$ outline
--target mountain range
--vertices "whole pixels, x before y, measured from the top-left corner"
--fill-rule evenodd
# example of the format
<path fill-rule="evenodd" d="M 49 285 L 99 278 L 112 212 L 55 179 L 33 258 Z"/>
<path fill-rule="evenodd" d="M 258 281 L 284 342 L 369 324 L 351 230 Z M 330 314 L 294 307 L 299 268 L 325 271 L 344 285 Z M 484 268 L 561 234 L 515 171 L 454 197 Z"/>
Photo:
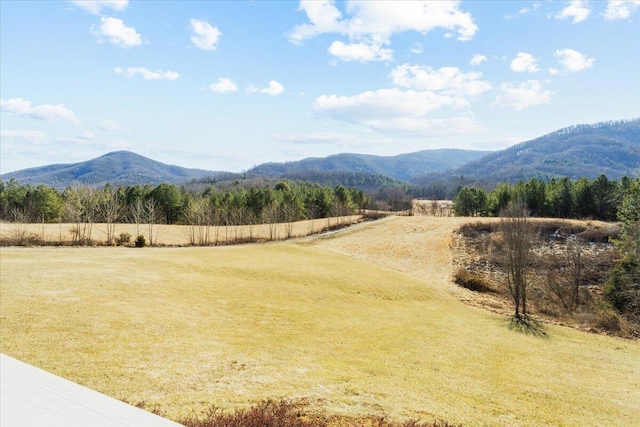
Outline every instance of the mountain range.
<path fill-rule="evenodd" d="M 548 179 L 565 176 L 575 179 L 583 176 L 592 179 L 603 173 L 611 179 L 619 179 L 624 176 L 640 177 L 640 119 L 634 119 L 568 127 L 496 152 L 448 149 L 428 150 L 393 156 L 380 156 L 344 153 L 321 158 L 308 158 L 295 162 L 261 164 L 241 174 L 187 168 L 161 163 L 128 151 L 116 151 L 85 162 L 69 164 L 57 164 L 27 169 L 0 175 L 3 182 L 13 178 L 24 184 L 42 184 L 63 189 L 75 182 L 99 186 L 109 183 L 116 185 L 156 184 L 165 183 L 181 184 L 189 181 L 216 182 L 228 179 L 251 178 L 283 178 L 305 180 L 334 185 L 339 184 L 367 187 L 378 184 L 385 185 L 402 183 L 424 185 L 457 179 L 464 176 L 465 182 L 474 182 L 489 186 L 501 181 L 513 182 L 535 178 Z"/>

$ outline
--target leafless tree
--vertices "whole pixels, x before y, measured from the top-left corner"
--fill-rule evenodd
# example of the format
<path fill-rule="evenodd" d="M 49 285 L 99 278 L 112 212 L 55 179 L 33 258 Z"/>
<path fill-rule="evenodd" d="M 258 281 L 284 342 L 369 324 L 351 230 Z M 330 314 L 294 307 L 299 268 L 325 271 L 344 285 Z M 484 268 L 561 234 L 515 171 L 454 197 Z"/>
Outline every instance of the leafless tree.
<path fill-rule="evenodd" d="M 552 246 L 553 252 L 551 253 L 547 268 L 547 285 L 552 294 L 556 296 L 567 311 L 573 311 L 579 306 L 580 302 L 579 290 L 587 271 L 587 266 L 585 263 L 584 244 L 580 242 L 574 237 L 569 237 L 566 241 L 563 248 L 556 248 L 556 245 Z"/>
<path fill-rule="evenodd" d="M 100 215 L 105 222 L 107 227 L 107 244 L 110 245 L 115 244 L 115 223 L 121 218 L 122 212 L 122 205 L 115 192 L 105 191 L 100 197 L 97 208 Z"/>
<path fill-rule="evenodd" d="M 27 228 L 27 223 L 29 223 L 29 218 L 26 209 L 17 207 L 10 210 L 10 215 L 11 219 L 14 224 L 14 237 L 16 245 L 23 245 L 26 241 L 28 231 Z"/>
<path fill-rule="evenodd" d="M 148 226 L 148 231 L 149 245 L 153 247 L 154 241 L 154 233 L 153 229 L 154 225 L 158 222 L 159 214 L 159 208 L 155 199 L 149 198 L 144 203 L 144 219 Z"/>
<path fill-rule="evenodd" d="M 96 193 L 92 188 L 84 185 L 74 184 L 65 191 L 65 210 L 67 218 L 74 223 L 74 227 L 72 228 L 73 242 L 79 244 L 91 242 L 92 229 L 97 209 Z"/>
<path fill-rule="evenodd" d="M 526 204 L 519 202 L 514 202 L 500 212 L 500 230 L 504 239 L 503 256 L 504 264 L 507 270 L 507 285 L 513 300 L 515 309 L 514 318 L 519 321 L 527 317 L 526 305 L 527 297 L 527 275 L 532 263 L 532 246 L 534 234 L 533 228 L 529 220 Z"/>
<path fill-rule="evenodd" d="M 271 203 L 263 209 L 262 213 L 262 217 L 263 223 L 268 224 L 269 236 L 269 240 L 277 240 L 277 224 L 280 210 L 276 203 Z"/>
<path fill-rule="evenodd" d="M 140 224 L 144 221 L 145 215 L 145 209 L 143 201 L 137 198 L 130 208 L 130 215 L 136 225 L 136 236 L 140 236 Z"/>

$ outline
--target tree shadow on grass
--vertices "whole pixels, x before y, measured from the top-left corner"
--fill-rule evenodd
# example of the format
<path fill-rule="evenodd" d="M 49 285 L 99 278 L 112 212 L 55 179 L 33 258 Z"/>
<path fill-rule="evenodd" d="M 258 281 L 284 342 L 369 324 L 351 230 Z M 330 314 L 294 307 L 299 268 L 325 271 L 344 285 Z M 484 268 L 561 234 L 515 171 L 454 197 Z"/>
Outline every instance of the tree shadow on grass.
<path fill-rule="evenodd" d="M 515 317 L 515 316 L 510 319 L 509 328 L 518 332 L 543 338 L 549 338 L 549 336 L 545 330 L 545 328 L 543 324 L 527 316 L 525 317 Z"/>

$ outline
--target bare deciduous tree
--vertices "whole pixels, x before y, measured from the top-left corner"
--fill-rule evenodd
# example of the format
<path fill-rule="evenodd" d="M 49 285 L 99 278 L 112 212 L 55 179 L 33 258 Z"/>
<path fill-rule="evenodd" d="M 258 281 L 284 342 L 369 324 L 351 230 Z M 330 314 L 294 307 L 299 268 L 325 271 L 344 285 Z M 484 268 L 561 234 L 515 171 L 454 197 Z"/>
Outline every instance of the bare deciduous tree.
<path fill-rule="evenodd" d="M 159 214 L 160 210 L 157 203 L 154 199 L 150 198 L 145 201 L 144 206 L 144 215 L 145 221 L 148 226 L 148 231 L 149 245 L 153 247 L 154 241 L 154 233 L 153 229 L 154 225 L 158 222 Z"/>
<path fill-rule="evenodd" d="M 514 302 L 515 309 L 514 318 L 519 321 L 527 317 L 526 305 L 527 291 L 527 275 L 532 262 L 532 253 L 533 229 L 529 220 L 526 205 L 521 202 L 513 202 L 501 211 L 500 229 L 504 240 L 504 248 L 503 252 L 504 264 L 507 270 L 507 285 Z"/>
<path fill-rule="evenodd" d="M 99 214 L 105 222 L 107 227 L 107 236 L 106 240 L 108 245 L 112 245 L 115 244 L 115 223 L 121 218 L 122 212 L 122 205 L 116 193 L 111 191 L 106 191 L 100 196 L 100 200 L 97 206 Z"/>
<path fill-rule="evenodd" d="M 558 298 L 565 309 L 569 312 L 575 310 L 579 306 L 580 302 L 579 294 L 580 286 L 584 279 L 587 268 L 585 264 L 584 245 L 574 237 L 570 237 L 566 241 L 564 248 L 558 249 L 554 248 L 549 261 L 551 265 L 548 266 L 547 277 L 547 285 L 552 294 Z"/>

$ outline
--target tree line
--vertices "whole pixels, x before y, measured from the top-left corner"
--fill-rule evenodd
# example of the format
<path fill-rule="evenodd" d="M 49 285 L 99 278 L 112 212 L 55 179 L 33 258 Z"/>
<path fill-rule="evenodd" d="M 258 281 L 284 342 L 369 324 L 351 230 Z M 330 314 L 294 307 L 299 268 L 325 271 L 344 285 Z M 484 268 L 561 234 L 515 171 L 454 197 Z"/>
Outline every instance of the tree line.
<path fill-rule="evenodd" d="M 80 184 L 72 185 L 61 192 L 45 185 L 23 185 L 13 179 L 7 182 L 0 181 L 0 219 L 20 223 L 55 223 L 62 222 L 74 224 L 74 238 L 80 241 L 90 239 L 92 223 L 107 223 L 107 241 L 113 241 L 115 223 L 132 223 L 149 226 L 148 237 L 153 240 L 153 224 L 179 224 L 199 226 L 220 226 L 289 223 L 301 220 L 347 216 L 367 207 L 371 200 L 361 190 L 339 186 L 332 188 L 313 184 L 282 180 L 271 186 L 244 188 L 230 188 L 222 190 L 211 186 L 198 193 L 189 192 L 184 188 L 172 184 L 123 186 L 117 187 L 107 185 L 100 189 Z"/>
<path fill-rule="evenodd" d="M 568 178 L 552 179 L 546 182 L 535 178 L 528 181 L 521 181 L 515 184 L 507 183 L 499 183 L 493 190 L 488 192 L 480 188 L 468 186 L 460 189 L 454 199 L 453 208 L 456 215 L 461 216 L 496 216 L 512 202 L 517 201 L 523 202 L 530 215 L 536 217 L 544 217 L 590 219 L 609 221 L 614 221 L 618 219 L 618 211 L 624 198 L 640 180 L 640 178 L 631 178 L 625 177 L 618 181 L 609 179 L 603 174 L 593 180 L 582 178 L 573 181 Z"/>

